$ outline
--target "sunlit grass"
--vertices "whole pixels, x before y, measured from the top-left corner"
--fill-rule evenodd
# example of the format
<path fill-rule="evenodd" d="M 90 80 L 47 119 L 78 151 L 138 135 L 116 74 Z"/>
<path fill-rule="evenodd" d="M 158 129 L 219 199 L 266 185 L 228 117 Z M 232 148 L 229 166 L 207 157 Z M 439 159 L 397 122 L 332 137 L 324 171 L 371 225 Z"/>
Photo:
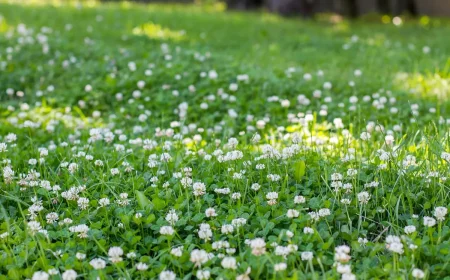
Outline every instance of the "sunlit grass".
<path fill-rule="evenodd" d="M 263 13 L 261 17 L 261 19 L 263 22 L 267 22 L 272 23 L 279 22 L 283 19 L 279 16 L 274 14 L 268 13 Z"/>
<path fill-rule="evenodd" d="M 11 27 L 7 24 L 6 19 L 2 16 L 0 14 L 0 33 L 3 33 L 8 31 Z"/>
<path fill-rule="evenodd" d="M 151 23 L 146 23 L 140 26 L 133 28 L 132 33 L 135 35 L 142 36 L 146 36 L 149 38 L 153 39 L 168 40 L 179 41 L 185 39 L 186 39 L 186 32 L 181 30 L 182 31 L 174 31 L 168 28 L 162 26 L 158 24 L 153 23 L 149 22 Z"/>
<path fill-rule="evenodd" d="M 100 2 L 97 0 L 82 0 L 84 1 L 76 0 L 1 0 L 0 3 L 5 3 L 26 6 L 41 6 L 68 7 L 78 7 L 82 5 L 82 6 L 91 8 L 94 7 L 98 6 Z"/>
<path fill-rule="evenodd" d="M 354 21 L 335 15 L 320 15 L 314 20 L 288 19 L 263 12 L 223 12 L 223 4 L 150 4 L 123 2 L 22 1 L 16 5 L 0 4 L 6 32 L 0 34 L 0 176 L 0 279 L 175 279 L 164 274 L 171 270 L 178 279 L 273 279 L 418 279 L 410 270 L 419 268 L 425 279 L 441 279 L 450 273 L 449 256 L 438 251 L 449 247 L 448 215 L 432 226 L 423 219 L 437 216 L 435 208 L 448 209 L 449 128 L 448 69 L 443 66 L 449 54 L 448 27 L 434 25 L 434 19 L 389 18 L 382 25 L 380 14 Z M 341 245 L 350 246 L 343 260 L 334 253 Z M 260 253 L 255 254 L 252 239 L 261 238 Z M 392 234 L 398 237 L 396 250 L 390 250 Z M 407 234 L 405 228 L 415 225 L 414 234 Z M 204 253 L 198 266 L 198 250 Z"/>
<path fill-rule="evenodd" d="M 436 98 L 442 101 L 447 100 L 450 96 L 450 77 L 448 74 L 436 72 L 437 73 L 420 74 L 422 73 L 398 73 L 395 78 L 395 82 L 397 86 L 401 89 L 409 91 L 413 95 L 420 97 L 418 98 L 431 99 Z"/>
<path fill-rule="evenodd" d="M 29 107 L 23 103 L 21 112 L 14 112 L 4 119 L 11 124 L 15 124 L 19 127 L 40 127 L 46 129 L 51 129 L 60 124 L 67 129 L 87 129 L 93 127 L 105 127 L 102 118 L 98 118 L 86 117 L 78 107 L 68 108 L 55 108 L 44 105 L 37 107 Z"/>

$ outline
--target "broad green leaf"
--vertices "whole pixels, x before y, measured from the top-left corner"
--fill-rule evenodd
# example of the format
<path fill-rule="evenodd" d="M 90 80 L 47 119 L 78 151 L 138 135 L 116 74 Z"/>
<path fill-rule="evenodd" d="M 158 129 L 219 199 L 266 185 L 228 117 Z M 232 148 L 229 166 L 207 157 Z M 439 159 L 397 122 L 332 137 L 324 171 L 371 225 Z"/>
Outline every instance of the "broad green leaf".
<path fill-rule="evenodd" d="M 156 210 L 160 210 L 164 209 L 166 205 L 165 201 L 159 198 L 159 197 L 155 195 L 153 196 L 152 197 L 152 202 L 154 206 L 154 207 Z"/>
<path fill-rule="evenodd" d="M 143 192 L 139 191 L 135 191 L 136 195 L 136 197 L 138 204 L 141 208 L 141 209 L 145 209 L 146 207 L 150 207 L 151 205 L 151 203 L 149 199 L 145 196 Z"/>
<path fill-rule="evenodd" d="M 304 175 L 305 175 L 306 169 L 306 165 L 304 161 L 299 161 L 294 164 L 294 177 L 297 181 L 301 181 Z"/>

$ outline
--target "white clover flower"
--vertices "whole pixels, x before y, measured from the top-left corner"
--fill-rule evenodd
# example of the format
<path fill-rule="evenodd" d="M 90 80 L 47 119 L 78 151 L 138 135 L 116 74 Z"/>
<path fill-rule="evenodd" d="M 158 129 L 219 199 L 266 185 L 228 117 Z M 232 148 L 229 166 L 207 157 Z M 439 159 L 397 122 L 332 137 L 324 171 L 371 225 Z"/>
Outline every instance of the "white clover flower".
<path fill-rule="evenodd" d="M 343 275 L 342 273 L 341 280 L 355 280 L 357 279 L 355 275 L 351 273 L 344 273 Z"/>
<path fill-rule="evenodd" d="M 198 270 L 196 274 L 196 277 L 200 280 L 206 280 L 210 278 L 211 276 L 210 271 L 208 270 Z"/>
<path fill-rule="evenodd" d="M 107 198 L 101 198 L 98 202 L 100 207 L 105 207 L 109 205 L 110 204 L 110 200 Z"/>
<path fill-rule="evenodd" d="M 238 89 L 238 84 L 234 83 L 231 83 L 229 86 L 229 90 L 232 91 L 237 91 Z"/>
<path fill-rule="evenodd" d="M 126 256 L 127 258 L 132 259 L 136 258 L 137 256 L 138 255 L 134 252 L 132 251 L 126 254 Z"/>
<path fill-rule="evenodd" d="M 7 152 L 8 151 L 7 148 L 7 144 L 5 143 L 0 143 L 0 153 Z"/>
<path fill-rule="evenodd" d="M 252 240 L 251 240 L 249 244 L 252 249 L 252 254 L 256 256 L 259 256 L 265 253 L 266 251 L 266 242 L 261 238 L 256 238 Z"/>
<path fill-rule="evenodd" d="M 367 204 L 369 202 L 371 195 L 367 192 L 363 191 L 365 192 L 362 192 L 358 193 L 357 198 L 358 196 L 358 201 L 362 204 Z"/>
<path fill-rule="evenodd" d="M 4 180 L 6 184 L 10 184 L 12 181 L 15 173 L 11 167 L 9 166 L 5 166 L 3 169 L 3 174 Z"/>
<path fill-rule="evenodd" d="M 233 226 L 237 228 L 242 226 L 246 224 L 247 222 L 248 221 L 244 218 L 236 218 L 238 219 L 233 219 L 231 223 Z"/>
<path fill-rule="evenodd" d="M 448 211 L 446 207 L 436 207 L 434 213 L 434 215 L 438 221 L 442 221 L 445 220 L 445 216 L 446 216 Z"/>
<path fill-rule="evenodd" d="M 367 238 L 360 238 L 362 237 L 358 238 L 358 243 L 362 245 L 363 246 L 367 244 L 369 242 Z"/>
<path fill-rule="evenodd" d="M 367 141 L 371 138 L 371 134 L 368 132 L 362 132 L 360 135 L 361 140 L 366 141 Z"/>
<path fill-rule="evenodd" d="M 228 269 L 236 270 L 237 268 L 237 263 L 235 258 L 233 257 L 226 257 L 222 259 L 221 264 L 223 268 Z"/>
<path fill-rule="evenodd" d="M 159 280 L 175 280 L 176 278 L 176 274 L 174 272 L 166 270 L 162 271 L 159 275 Z"/>
<path fill-rule="evenodd" d="M 48 223 L 52 223 L 57 222 L 59 218 L 57 213 L 53 212 L 52 212 L 46 215 L 47 224 Z"/>
<path fill-rule="evenodd" d="M 206 192 L 206 186 L 205 184 L 200 182 L 197 182 L 193 184 L 193 190 L 194 196 L 200 196 L 205 194 Z"/>
<path fill-rule="evenodd" d="M 309 261 L 313 259 L 313 253 L 309 251 L 304 251 L 306 252 L 302 252 L 301 255 L 301 259 L 304 261 Z"/>
<path fill-rule="evenodd" d="M 339 181 L 343 179 L 343 175 L 339 173 L 333 173 L 331 176 L 331 180 L 334 181 Z"/>
<path fill-rule="evenodd" d="M 393 136 L 391 135 L 386 135 L 385 138 L 385 143 L 388 145 L 393 145 L 393 144 L 395 140 Z"/>
<path fill-rule="evenodd" d="M 411 234 L 415 232 L 416 232 L 416 227 L 413 225 L 408 225 L 410 226 L 405 226 L 404 231 L 407 234 Z"/>
<path fill-rule="evenodd" d="M 207 217 L 216 217 L 217 215 L 217 214 L 214 208 L 207 208 L 205 211 L 206 218 Z"/>
<path fill-rule="evenodd" d="M 79 252 L 76 253 L 76 258 L 79 260 L 84 260 L 86 258 L 86 254 Z"/>
<path fill-rule="evenodd" d="M 47 272 L 41 271 L 37 271 L 33 273 L 32 280 L 48 280 L 50 276 L 49 275 Z"/>
<path fill-rule="evenodd" d="M 261 186 L 257 183 L 253 183 L 251 186 L 251 189 L 255 191 L 259 190 Z"/>
<path fill-rule="evenodd" d="M 340 200 L 340 202 L 346 205 L 350 205 L 351 204 L 351 200 L 346 198 L 344 198 Z"/>
<path fill-rule="evenodd" d="M 123 253 L 124 253 L 121 247 L 110 247 L 108 251 L 109 260 L 114 263 L 117 263 L 122 261 L 123 260 L 122 257 Z"/>
<path fill-rule="evenodd" d="M 331 215 L 331 213 L 330 209 L 326 208 L 323 208 L 318 211 L 318 215 L 321 217 L 325 217 Z"/>
<path fill-rule="evenodd" d="M 436 225 L 436 221 L 435 219 L 431 217 L 425 216 L 423 219 L 423 221 L 424 225 L 428 227 L 432 227 Z"/>
<path fill-rule="evenodd" d="M 306 73 L 303 75 L 303 79 L 307 81 L 311 80 L 312 79 L 312 75 L 310 73 Z"/>
<path fill-rule="evenodd" d="M 225 249 L 229 249 L 230 247 L 230 245 L 228 241 L 217 241 L 212 243 L 212 248 L 215 250 Z"/>
<path fill-rule="evenodd" d="M 130 202 L 128 198 L 128 193 L 122 193 L 120 194 L 119 195 L 119 199 L 116 200 L 116 203 L 121 206 L 127 206 L 129 203 Z"/>
<path fill-rule="evenodd" d="M 5 141 L 9 143 L 14 142 L 17 140 L 17 135 L 13 133 L 10 133 L 5 136 Z"/>
<path fill-rule="evenodd" d="M 268 200 L 268 204 L 271 205 L 273 205 L 277 203 L 278 195 L 278 193 L 276 192 L 270 192 L 266 194 L 266 199 Z"/>
<path fill-rule="evenodd" d="M 350 265 L 346 264 L 344 264 L 338 263 L 336 269 L 338 273 L 343 274 L 347 274 L 351 273 L 351 269 Z"/>
<path fill-rule="evenodd" d="M 277 271 L 283 271 L 287 269 L 287 264 L 285 263 L 278 263 L 274 265 L 274 270 Z"/>
<path fill-rule="evenodd" d="M 177 257 L 181 257 L 181 256 L 183 252 L 183 247 L 175 247 L 177 248 L 172 248 L 170 252 L 173 256 Z"/>
<path fill-rule="evenodd" d="M 260 134 L 256 133 L 255 133 L 252 138 L 252 140 L 251 138 L 252 143 L 258 143 L 261 139 L 261 138 Z"/>
<path fill-rule="evenodd" d="M 147 264 L 140 262 L 136 264 L 136 269 L 139 271 L 144 271 L 148 269 L 150 267 Z"/>
<path fill-rule="evenodd" d="M 282 107 L 284 108 L 288 108 L 290 105 L 290 101 L 286 99 L 280 101 Z"/>
<path fill-rule="evenodd" d="M 388 235 L 386 239 L 386 248 L 390 251 L 399 254 L 403 254 L 404 251 L 403 246 L 399 237 L 398 236 Z"/>
<path fill-rule="evenodd" d="M 191 252 L 190 257 L 190 261 L 195 264 L 194 265 L 195 267 L 199 267 L 203 264 L 207 262 L 209 259 L 208 253 L 206 251 L 197 249 L 195 249 Z"/>
<path fill-rule="evenodd" d="M 226 224 L 228 225 L 223 225 L 221 228 L 221 233 L 224 234 L 231 234 L 234 230 L 234 226 L 230 224 Z"/>
<path fill-rule="evenodd" d="M 286 212 L 288 213 L 286 214 L 288 218 L 295 218 L 299 216 L 299 211 L 298 211 L 294 209 L 290 209 Z"/>
<path fill-rule="evenodd" d="M 357 175 L 358 171 L 355 169 L 348 169 L 347 171 L 347 175 L 349 176 L 353 176 Z"/>
<path fill-rule="evenodd" d="M 115 176 L 116 175 L 120 174 L 120 170 L 117 168 L 112 168 L 110 171 L 111 175 Z"/>
<path fill-rule="evenodd" d="M 351 257 L 350 254 L 350 247 L 346 245 L 343 245 L 335 247 L 335 253 L 334 257 L 335 261 L 342 263 L 345 263 L 349 261 Z M 342 272 L 345 273 L 347 272 Z"/>
<path fill-rule="evenodd" d="M 76 279 L 78 275 L 76 271 L 72 269 L 68 269 L 70 270 L 66 270 L 62 275 L 62 279 L 65 280 L 74 280 Z"/>
<path fill-rule="evenodd" d="M 29 222 L 28 223 L 28 229 L 31 235 L 34 235 L 42 230 L 42 227 L 40 223 L 36 221 L 31 221 Z"/>
<path fill-rule="evenodd" d="M 84 89 L 87 93 L 88 92 L 92 91 L 93 88 L 92 87 L 90 84 L 87 84 Z"/>
<path fill-rule="evenodd" d="M 450 162 L 450 153 L 444 152 L 441 153 L 441 158 L 448 162 Z"/>
<path fill-rule="evenodd" d="M 231 196 L 231 197 L 233 200 L 237 200 L 241 198 L 241 194 L 237 192 L 235 194 L 234 192 Z"/>
<path fill-rule="evenodd" d="M 172 211 L 171 209 L 167 215 L 166 215 L 165 219 L 169 224 L 174 225 L 179 219 L 178 215 L 177 214 L 173 208 Z"/>
<path fill-rule="evenodd" d="M 415 267 L 412 271 L 411 275 L 415 278 L 417 279 L 421 279 L 425 277 L 425 273 L 420 269 L 416 268 Z"/>
<path fill-rule="evenodd" d="M 305 227 L 303 230 L 303 233 L 306 234 L 314 234 L 314 229 L 313 229 L 309 227 Z"/>
<path fill-rule="evenodd" d="M 301 196 L 295 196 L 294 199 L 294 203 L 297 204 L 301 204 L 306 202 L 306 201 L 305 197 Z"/>
<path fill-rule="evenodd" d="M 106 267 L 106 263 L 103 259 L 97 258 L 93 259 L 88 263 L 96 270 L 100 270 L 105 268 Z"/>
<path fill-rule="evenodd" d="M 80 197 L 77 201 L 77 203 L 80 209 L 83 210 L 87 209 L 89 205 L 89 199 L 84 197 Z"/>
<path fill-rule="evenodd" d="M 211 239 L 212 235 L 212 233 L 210 225 L 205 223 L 202 223 L 198 232 L 198 234 L 199 238 L 205 240 L 205 241 L 209 241 Z"/>
<path fill-rule="evenodd" d="M 175 232 L 175 231 L 172 226 L 162 226 L 159 231 L 161 235 L 163 235 L 172 236 Z"/>
<path fill-rule="evenodd" d="M 311 220 L 316 221 L 320 220 L 320 214 L 319 216 L 318 212 L 316 212 L 312 211 L 307 214 L 309 215 Z"/>
<path fill-rule="evenodd" d="M 172 156 L 168 153 L 163 153 L 162 155 L 161 153 L 160 160 L 162 162 L 170 162 L 172 160 Z"/>
<path fill-rule="evenodd" d="M 78 170 L 78 164 L 74 163 L 70 163 L 68 166 L 68 168 L 69 172 L 73 174 L 74 173 Z"/>

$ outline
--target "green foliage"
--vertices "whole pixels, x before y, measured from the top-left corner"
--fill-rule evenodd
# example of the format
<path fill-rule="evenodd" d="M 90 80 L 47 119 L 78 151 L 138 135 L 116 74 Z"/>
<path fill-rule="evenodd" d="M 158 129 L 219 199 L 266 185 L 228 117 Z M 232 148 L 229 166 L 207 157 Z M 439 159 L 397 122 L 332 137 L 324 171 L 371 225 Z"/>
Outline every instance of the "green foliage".
<path fill-rule="evenodd" d="M 125 3 L 98 3 L 87 1 L 80 4 L 65 2 L 55 6 L 0 3 L 0 164 L 1 170 L 0 203 L 0 279 L 47 279 L 45 273 L 52 279 L 69 279 L 72 268 L 81 279 L 172 279 L 170 271 L 179 279 L 202 278 L 202 272 L 214 279 L 274 279 L 353 279 L 348 270 L 359 279 L 415 279 L 444 279 L 450 275 L 450 251 L 448 210 L 449 114 L 449 21 L 437 19 L 404 20 L 402 25 L 392 25 L 390 19 L 375 17 L 355 22 L 327 17 L 312 20 L 284 19 L 265 13 L 223 13 L 223 5 L 144 5 Z"/>

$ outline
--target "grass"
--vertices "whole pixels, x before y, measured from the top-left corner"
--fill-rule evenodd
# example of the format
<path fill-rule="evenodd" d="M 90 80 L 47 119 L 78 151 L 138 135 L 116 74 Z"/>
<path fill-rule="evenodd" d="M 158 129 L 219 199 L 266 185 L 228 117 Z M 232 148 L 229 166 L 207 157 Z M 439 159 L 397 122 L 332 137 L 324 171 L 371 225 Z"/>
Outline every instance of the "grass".
<path fill-rule="evenodd" d="M 276 279 L 447 279 L 450 274 L 450 234 L 448 216 L 449 113 L 450 45 L 446 36 L 450 30 L 450 22 L 444 19 L 403 17 L 401 25 L 394 25 L 389 18 L 373 15 L 354 21 L 323 15 L 314 20 L 284 19 L 272 14 L 224 12 L 221 6 L 111 4 L 58 2 L 54 5 L 31 2 L 0 3 L 0 152 L 3 184 L 0 189 L 0 279 L 190 279 Z"/>

